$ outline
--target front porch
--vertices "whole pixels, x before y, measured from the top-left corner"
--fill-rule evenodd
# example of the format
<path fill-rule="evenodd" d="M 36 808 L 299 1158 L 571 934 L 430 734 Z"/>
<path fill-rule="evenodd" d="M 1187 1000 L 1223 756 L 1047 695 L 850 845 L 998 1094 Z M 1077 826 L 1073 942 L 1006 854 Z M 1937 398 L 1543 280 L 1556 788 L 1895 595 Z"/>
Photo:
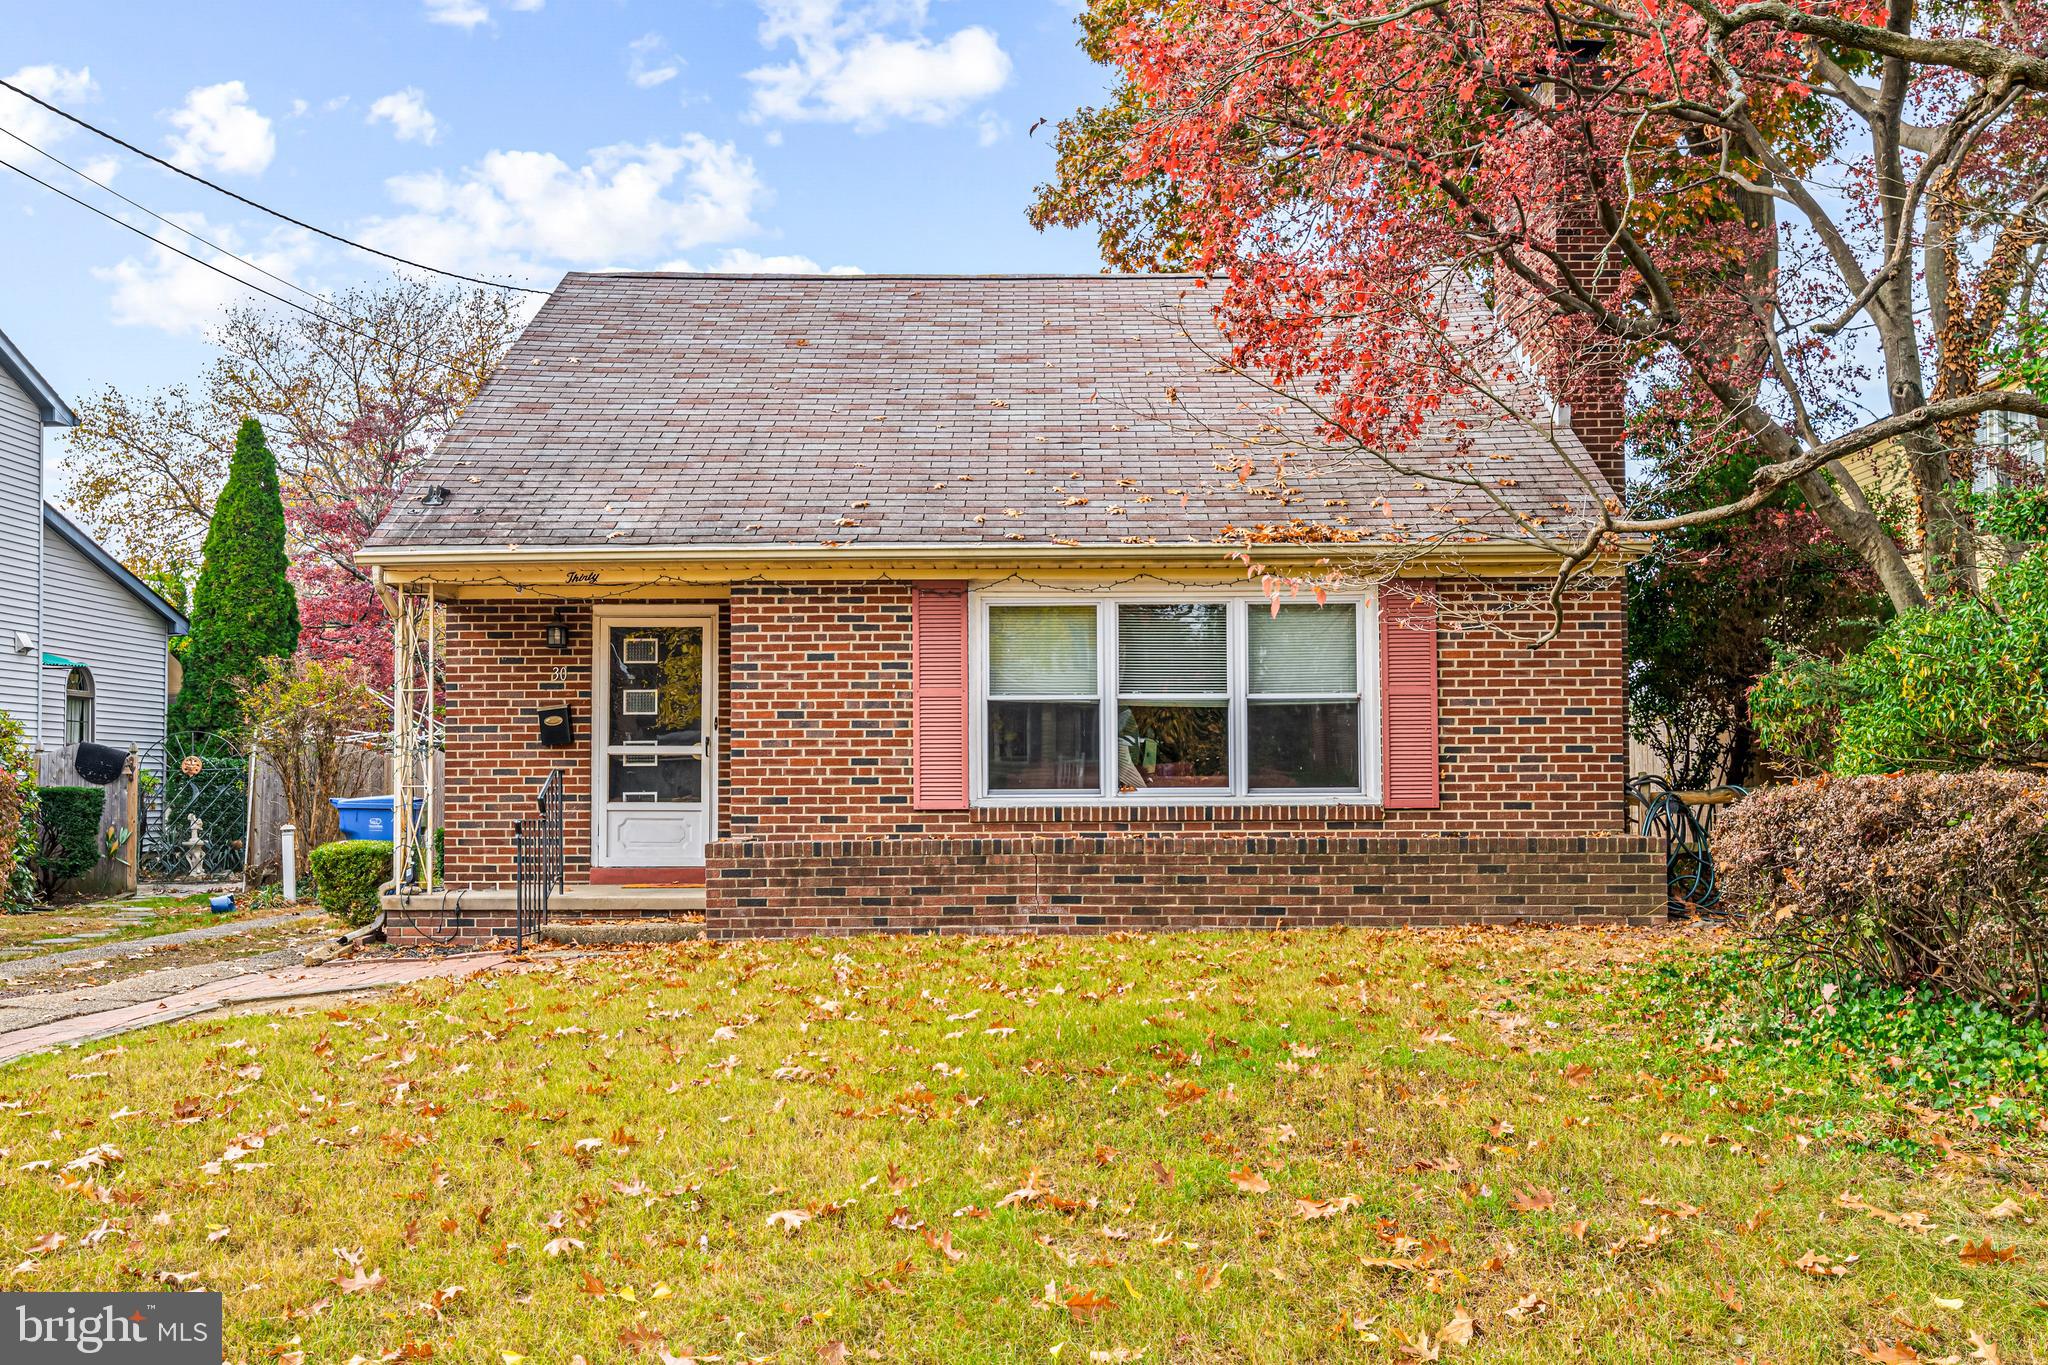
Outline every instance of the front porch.
<path fill-rule="evenodd" d="M 561 941 L 590 943 L 661 941 L 700 937 L 707 896 L 703 886 L 641 886 L 571 883 L 550 892 L 545 916 L 531 936 Z M 514 888 L 440 888 L 431 890 L 387 891 L 382 899 L 387 935 L 393 942 L 421 946 L 456 943 L 475 945 L 518 938 L 518 891 Z M 583 932 L 601 927 L 612 932 Z"/>

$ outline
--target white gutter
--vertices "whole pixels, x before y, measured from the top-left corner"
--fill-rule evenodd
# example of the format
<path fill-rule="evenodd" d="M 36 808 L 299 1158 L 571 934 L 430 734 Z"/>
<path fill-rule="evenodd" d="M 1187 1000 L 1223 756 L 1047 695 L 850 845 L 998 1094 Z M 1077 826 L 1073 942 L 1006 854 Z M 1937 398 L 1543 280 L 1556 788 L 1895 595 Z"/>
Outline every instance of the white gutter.
<path fill-rule="evenodd" d="M 493 546 L 461 545 L 382 547 L 357 552 L 357 564 L 400 570 L 412 565 L 445 566 L 520 563 L 635 563 L 654 562 L 716 564 L 739 562 L 814 563 L 855 562 L 884 559 L 905 562 L 1138 559 L 1179 560 L 1223 557 L 1244 548 L 1232 542 L 1185 542 L 1172 544 L 981 542 L 959 544 L 856 542 L 833 546 L 746 543 L 636 546 L 605 545 Z M 1272 543 L 1251 547 L 1256 557 L 1272 560 L 1328 559 L 1367 556 L 1398 559 L 1426 557 L 1521 558 L 1548 553 L 1539 546 L 1520 541 L 1489 540 L 1465 545 L 1433 542 L 1372 542 Z"/>

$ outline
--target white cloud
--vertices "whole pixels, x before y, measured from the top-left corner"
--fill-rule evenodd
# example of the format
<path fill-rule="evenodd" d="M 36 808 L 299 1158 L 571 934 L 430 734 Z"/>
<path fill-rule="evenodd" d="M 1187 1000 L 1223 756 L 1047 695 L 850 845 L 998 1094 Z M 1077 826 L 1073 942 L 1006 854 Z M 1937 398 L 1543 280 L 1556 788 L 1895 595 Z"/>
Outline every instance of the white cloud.
<path fill-rule="evenodd" d="M 271 292 L 279 292 L 283 286 L 198 243 L 170 226 L 163 226 L 146 256 L 125 258 L 111 267 L 95 268 L 92 275 L 113 286 L 110 302 L 113 321 L 122 326 L 152 327 L 175 334 L 204 335 L 231 305 L 265 301 L 212 270 L 169 249 L 171 243 Z M 261 247 L 246 248 L 232 227 L 210 225 L 200 214 L 168 214 L 168 218 L 280 276 L 290 278 L 312 258 L 313 246 L 310 236 L 291 228 L 270 235 Z"/>
<path fill-rule="evenodd" d="M 405 212 L 371 221 L 360 234 L 369 243 L 449 268 L 515 273 L 547 264 L 594 267 L 641 262 L 739 237 L 756 230 L 751 216 L 767 195 L 751 161 L 728 144 L 690 133 L 673 144 L 617 145 L 592 151 L 586 164 L 574 168 L 550 152 L 495 151 L 453 176 L 440 172 L 392 178 L 386 187 Z"/>
<path fill-rule="evenodd" d="M 431 22 L 471 29 L 489 20 L 489 9 L 479 0 L 425 0 L 425 17 Z"/>
<path fill-rule="evenodd" d="M 50 64 L 23 66 L 6 78 L 10 83 L 59 105 L 74 105 L 97 94 L 97 86 L 87 68 L 70 69 Z M 0 89 L 0 127 L 39 147 L 49 148 L 72 132 L 74 125 L 8 90 Z"/>
<path fill-rule="evenodd" d="M 1008 134 L 1011 126 L 1004 118 L 992 111 L 983 111 L 976 119 L 977 143 L 982 147 L 992 146 Z"/>
<path fill-rule="evenodd" d="M 487 0 L 423 0 L 425 18 L 430 22 L 469 29 L 473 29 L 489 21 L 492 15 Z M 542 9 L 545 0 L 508 0 L 505 7 L 513 11 L 530 12 Z"/>
<path fill-rule="evenodd" d="M 302 118 L 310 111 L 310 103 L 302 98 L 295 98 L 291 101 L 289 115 L 293 118 Z"/>
<path fill-rule="evenodd" d="M 941 124 L 1006 85 L 1013 65 L 993 32 L 980 26 L 965 27 L 936 42 L 923 34 L 928 0 L 871 0 L 866 4 L 837 0 L 762 0 L 761 42 L 772 49 L 787 41 L 794 48 L 795 60 L 747 72 L 755 87 L 751 109 L 756 118 L 842 122 L 870 132 L 895 119 Z"/>
<path fill-rule="evenodd" d="M 424 92 L 415 86 L 379 97 L 370 106 L 364 122 L 372 124 L 381 121 L 389 122 L 396 138 L 401 141 L 417 141 L 430 146 L 438 140 L 438 122 L 428 107 Z"/>
<path fill-rule="evenodd" d="M 727 248 L 709 268 L 697 266 L 686 259 L 678 259 L 660 265 L 657 269 L 666 272 L 697 273 L 818 274 L 841 275 L 857 275 L 865 273 L 860 267 L 848 265 L 836 265 L 827 269 L 811 258 L 795 254 L 763 255 L 745 248 Z"/>
<path fill-rule="evenodd" d="M 682 61 L 671 52 L 665 39 L 659 34 L 650 32 L 632 41 L 628 46 L 628 79 L 637 87 L 650 90 L 680 75 Z"/>
<path fill-rule="evenodd" d="M 177 131 L 169 140 L 171 161 L 189 170 L 215 169 L 226 173 L 255 175 L 263 171 L 275 156 L 276 144 L 270 120 L 249 105 L 245 84 L 238 80 L 191 89 L 182 106 L 167 117 Z"/>

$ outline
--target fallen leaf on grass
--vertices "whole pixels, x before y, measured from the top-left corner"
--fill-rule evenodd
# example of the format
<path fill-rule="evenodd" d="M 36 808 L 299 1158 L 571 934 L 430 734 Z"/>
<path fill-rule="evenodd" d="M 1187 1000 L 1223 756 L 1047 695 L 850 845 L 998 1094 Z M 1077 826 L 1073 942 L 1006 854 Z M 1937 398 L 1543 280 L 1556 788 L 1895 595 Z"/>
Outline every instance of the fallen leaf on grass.
<path fill-rule="evenodd" d="M 1965 1265 L 1988 1265 L 2011 1261 L 2017 1256 L 2017 1247 L 1995 1248 L 1989 1238 L 1973 1244 L 1966 1241 L 1960 1256 Z"/>
<path fill-rule="evenodd" d="M 793 1237 L 812 1218 L 811 1214 L 803 1210 L 789 1209 L 772 1213 L 765 1218 L 766 1225 L 772 1228 L 780 1228 Z"/>
<path fill-rule="evenodd" d="M 1852 1256 L 1843 1261 L 1837 1261 L 1823 1253 L 1810 1250 L 1801 1255 L 1796 1262 L 1791 1263 L 1794 1267 L 1811 1276 L 1822 1279 L 1839 1278 L 1849 1273 L 1850 1265 L 1856 1258 Z"/>
<path fill-rule="evenodd" d="M 1556 1202 L 1556 1194 L 1544 1187 L 1524 1187 L 1516 1192 L 1507 1202 L 1509 1209 L 1518 1212 L 1542 1212 L 1553 1208 Z"/>
<path fill-rule="evenodd" d="M 1363 1203 L 1362 1197 L 1348 1193 L 1331 1200 L 1321 1201 L 1299 1197 L 1295 1201 L 1295 1212 L 1302 1220 L 1311 1221 L 1335 1217 Z"/>
<path fill-rule="evenodd" d="M 380 1270 L 371 1270 L 366 1274 L 361 1267 L 357 1265 L 348 1277 L 336 1277 L 333 1281 L 341 1290 L 345 1296 L 383 1288 L 387 1280 Z"/>
<path fill-rule="evenodd" d="M 1890 1226 L 1913 1231 L 1931 1231 L 1934 1227 L 1927 1214 L 1920 1211 L 1909 1211 L 1902 1213 L 1894 1213 L 1871 1204 L 1852 1193 L 1845 1191 L 1837 1197 L 1836 1203 L 1838 1207 L 1872 1216 Z"/>
<path fill-rule="evenodd" d="M 1882 1365 L 1916 1365 L 1924 1359 L 1917 1350 L 1907 1343 L 1896 1341 L 1878 1341 L 1872 1347 L 1852 1346 L 1853 1353 L 1863 1359 Z"/>
<path fill-rule="evenodd" d="M 1112 1300 L 1095 1290 L 1081 1290 L 1070 1295 L 1062 1302 L 1075 1321 L 1085 1321 L 1100 1313 L 1112 1310 L 1116 1306 Z"/>
<path fill-rule="evenodd" d="M 1241 1193 L 1257 1195 L 1270 1192 L 1271 1186 L 1262 1175 L 1248 1166 L 1228 1173 L 1228 1179 Z"/>

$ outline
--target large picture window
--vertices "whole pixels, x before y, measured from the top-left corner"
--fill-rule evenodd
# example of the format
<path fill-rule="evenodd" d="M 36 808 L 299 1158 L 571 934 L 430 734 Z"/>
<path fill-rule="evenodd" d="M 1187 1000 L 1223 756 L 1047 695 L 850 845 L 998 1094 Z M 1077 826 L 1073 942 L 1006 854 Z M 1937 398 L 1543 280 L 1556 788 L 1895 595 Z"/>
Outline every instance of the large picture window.
<path fill-rule="evenodd" d="M 978 796 L 996 802 L 1043 797 L 1110 800 L 1357 799 L 1376 796 L 1376 653 L 1369 602 L 1287 603 L 1276 612 L 1263 597 L 1213 595 L 1177 602 L 1075 594 L 1056 600 L 1021 601 L 990 595 L 977 615 L 981 736 Z"/>

